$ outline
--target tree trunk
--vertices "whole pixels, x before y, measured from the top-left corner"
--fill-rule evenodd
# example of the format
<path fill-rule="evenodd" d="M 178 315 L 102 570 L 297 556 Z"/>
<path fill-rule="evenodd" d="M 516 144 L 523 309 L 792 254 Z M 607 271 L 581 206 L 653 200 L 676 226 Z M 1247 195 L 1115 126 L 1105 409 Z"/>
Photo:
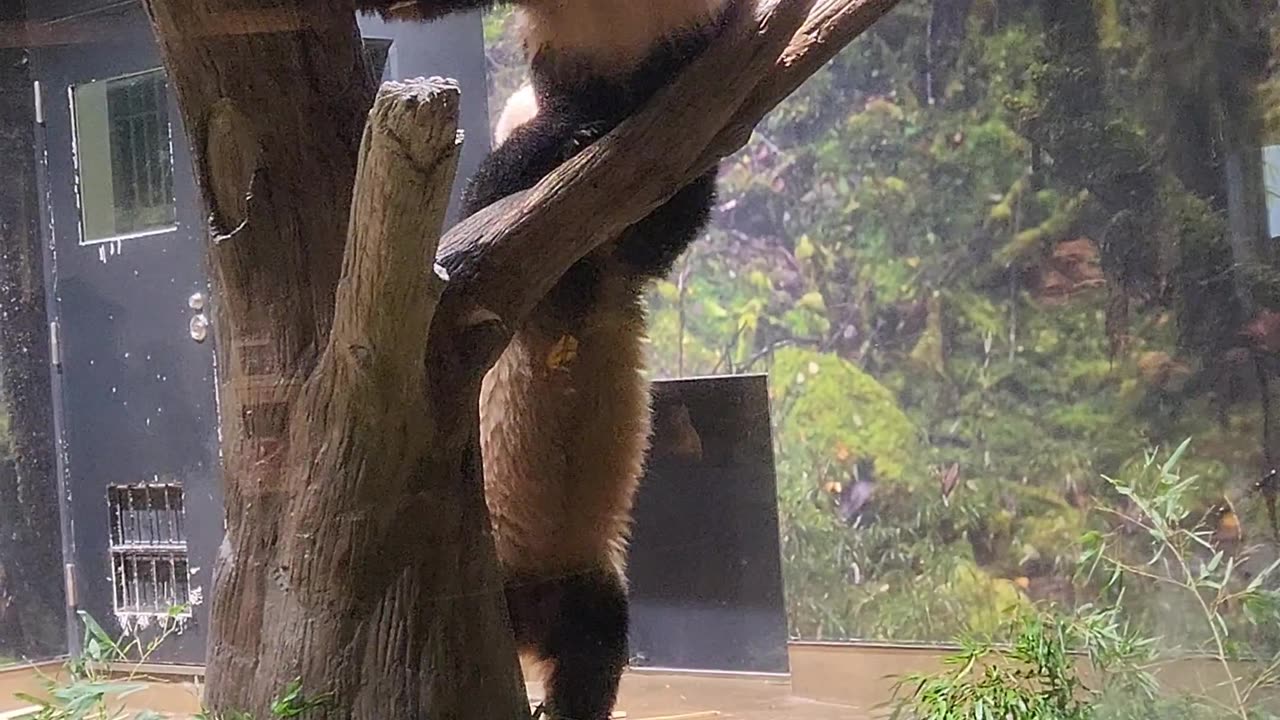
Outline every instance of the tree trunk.
<path fill-rule="evenodd" d="M 485 512 L 475 436 L 478 388 L 450 387 L 445 397 L 432 397 L 424 385 L 424 353 L 438 289 L 431 267 L 456 161 L 457 89 L 440 85 L 397 88 L 368 115 L 373 87 L 351 10 L 340 3 L 301 2 L 255 13 L 230 0 L 152 0 L 148 5 L 181 106 L 200 186 L 210 207 L 228 531 L 214 573 L 206 702 L 212 711 L 244 711 L 267 718 L 270 700 L 297 676 L 310 696 L 328 695 L 324 717 L 399 718 L 513 718 L 527 715 Z M 370 118 L 358 172 L 356 156 L 367 114 Z"/>
<path fill-rule="evenodd" d="M 271 698 L 299 676 L 306 696 L 328 695 L 323 717 L 491 719 L 527 717 L 483 495 L 478 435 L 479 383 L 525 315 L 567 269 L 743 143 L 760 118 L 897 0 L 766 0 L 640 113 L 529 190 L 505 199 L 456 227 L 436 247 L 456 161 L 457 88 L 441 80 L 386 85 L 375 104 L 349 0 L 145 0 L 181 107 L 199 186 L 210 209 L 227 529 L 214 577 L 206 702 L 213 712 L 244 711 L 266 719 Z"/>
<path fill-rule="evenodd" d="M 0 49 L 0 339 L 0 429 L 0 472 L 0 604 L 0 655 L 12 657 L 49 657 L 66 652 L 66 607 L 61 558 L 61 542 L 50 380 L 50 362 L 36 175 L 34 94 L 24 49 Z M 0 22 L 21 21 L 0 10 Z"/>

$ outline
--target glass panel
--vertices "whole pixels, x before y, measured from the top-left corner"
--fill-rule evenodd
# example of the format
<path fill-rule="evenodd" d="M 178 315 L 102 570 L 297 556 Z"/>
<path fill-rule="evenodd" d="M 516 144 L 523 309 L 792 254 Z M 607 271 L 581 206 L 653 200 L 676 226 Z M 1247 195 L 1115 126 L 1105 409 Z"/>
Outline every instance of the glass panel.
<path fill-rule="evenodd" d="M 778 506 L 790 633 L 796 640 L 950 644 L 971 633 L 1006 639 L 1018 614 L 1048 612 L 1064 617 L 1119 605 L 1120 619 L 1162 656 L 1191 652 L 1280 659 L 1277 491 L 1280 443 L 1280 15 L 1276 4 L 1226 0 L 1055 0 L 1051 2 L 905 0 L 767 116 L 744 149 L 722 162 L 713 225 L 647 298 L 651 369 L 660 378 L 767 372 L 776 449 Z M 508 13 L 489 19 L 493 120 L 527 75 Z M 692 543 L 660 552 L 715 553 Z"/>
<path fill-rule="evenodd" d="M 1264 176 L 1268 222 L 1268 235 L 1273 239 L 1280 237 L 1280 146 L 1272 145 L 1263 148 Z"/>
<path fill-rule="evenodd" d="M 84 244 L 117 239 L 171 229 L 176 223 L 176 208 L 173 189 L 173 166 L 166 80 L 163 71 L 158 69 L 144 73 L 86 83 L 72 88 L 78 187 Z"/>

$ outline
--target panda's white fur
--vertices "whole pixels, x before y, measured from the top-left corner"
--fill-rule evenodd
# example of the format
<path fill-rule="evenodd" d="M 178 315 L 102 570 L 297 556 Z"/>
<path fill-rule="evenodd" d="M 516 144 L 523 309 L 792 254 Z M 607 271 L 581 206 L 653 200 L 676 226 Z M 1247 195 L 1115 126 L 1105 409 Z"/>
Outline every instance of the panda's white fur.
<path fill-rule="evenodd" d="M 499 117 L 494 130 L 494 146 L 501 146 L 516 128 L 532 119 L 538 112 L 536 95 L 531 84 L 526 83 L 509 98 Z"/>

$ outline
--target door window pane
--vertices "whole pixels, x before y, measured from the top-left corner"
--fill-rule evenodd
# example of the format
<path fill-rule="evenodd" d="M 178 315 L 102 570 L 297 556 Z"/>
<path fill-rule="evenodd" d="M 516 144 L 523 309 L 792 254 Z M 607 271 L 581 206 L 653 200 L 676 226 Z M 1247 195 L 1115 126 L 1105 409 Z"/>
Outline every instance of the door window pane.
<path fill-rule="evenodd" d="M 71 91 L 75 131 L 75 151 L 83 243 L 115 240 L 172 229 L 177 221 L 173 189 L 173 162 L 165 76 L 161 68 L 151 71 L 74 86 Z"/>

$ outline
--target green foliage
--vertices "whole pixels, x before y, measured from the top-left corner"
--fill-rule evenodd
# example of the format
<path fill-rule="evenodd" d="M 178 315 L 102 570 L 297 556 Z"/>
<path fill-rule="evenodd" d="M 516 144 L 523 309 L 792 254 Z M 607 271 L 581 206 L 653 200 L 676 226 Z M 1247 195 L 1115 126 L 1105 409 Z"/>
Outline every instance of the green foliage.
<path fill-rule="evenodd" d="M 1088 581 L 1099 581 L 1109 607 L 1084 606 L 1072 614 L 1033 612 L 1017 615 L 1011 645 L 999 645 L 986 638 L 965 637 L 961 651 L 947 658 L 944 673 L 910 675 L 899 682 L 895 717 L 934 720 L 969 718 L 1017 718 L 1023 720 L 1145 720 L 1149 718 L 1269 720 L 1276 717 L 1280 659 L 1272 634 L 1280 621 L 1280 597 L 1276 575 L 1280 558 L 1259 567 L 1246 551 L 1222 549 L 1212 527 L 1194 515 L 1196 476 L 1182 474 L 1190 440 L 1163 457 L 1151 451 L 1121 479 L 1108 481 L 1133 509 L 1113 531 L 1085 533 L 1081 575 Z M 1157 670 L 1192 656 L 1208 664 L 1198 690 L 1161 686 Z M 1093 681 L 1082 681 L 1082 667 Z"/>
<path fill-rule="evenodd" d="M 921 451 L 918 433 L 906 415 L 897 407 L 893 394 L 860 368 L 837 357 L 793 348 L 785 348 L 775 353 L 770 377 L 771 393 L 777 408 L 776 415 L 785 432 L 793 429 L 798 433 L 797 443 L 821 456 L 836 457 L 842 449 L 874 458 L 877 479 L 907 485 L 921 485 L 926 470 L 920 463 Z"/>
<path fill-rule="evenodd" d="M 306 696 L 303 691 L 301 678 L 296 678 L 287 684 L 281 695 L 272 701 L 270 719 L 275 720 L 303 717 L 314 711 L 321 711 L 331 706 L 333 697 L 328 693 L 313 697 Z M 234 711 L 216 714 L 205 711 L 195 716 L 195 720 L 254 720 L 248 713 Z"/>
<path fill-rule="evenodd" d="M 1073 621 L 1038 613 L 1023 614 L 1014 624 L 1012 645 L 1000 648 L 989 642 L 970 638 L 964 639 L 961 651 L 945 659 L 948 672 L 936 675 L 909 675 L 896 688 L 915 687 L 909 696 L 898 703 L 892 718 L 910 717 L 919 720 L 1001 719 L 1036 720 L 1088 720 L 1095 716 L 1094 708 L 1103 697 L 1122 683 L 1124 690 L 1139 690 L 1148 698 L 1154 697 L 1155 681 L 1140 669 L 1141 662 L 1147 659 L 1146 645 L 1126 628 L 1113 611 L 1093 611 Z M 1086 646 L 1097 663 L 1104 685 L 1096 690 L 1089 687 L 1078 676 L 1076 659 L 1068 651 Z"/>
<path fill-rule="evenodd" d="M 31 717 L 36 720 L 156 720 L 159 716 L 149 711 L 130 713 L 124 710 L 123 700 L 131 694 L 145 688 L 140 669 L 167 638 L 180 631 L 188 608 L 175 605 L 158 623 L 154 637 L 145 641 L 136 635 L 128 640 L 112 638 L 93 618 L 83 611 L 78 613 L 84 628 L 84 640 L 80 654 L 64 663 L 64 679 L 41 676 L 46 695 L 40 697 L 19 693 L 18 697 L 40 709 Z M 113 670 L 112 665 L 130 666 L 122 673 Z"/>
<path fill-rule="evenodd" d="M 1239 257 L 1230 240 L 1223 159 L 1266 143 L 1246 131 L 1279 126 L 1280 82 L 1257 59 L 1259 27 L 1280 38 L 1274 14 L 1252 16 L 1241 1 L 1096 0 L 1068 3 L 903 1 L 770 114 L 743 150 L 721 164 L 718 211 L 712 229 L 648 295 L 652 373 L 659 377 L 769 371 L 772 391 L 784 568 L 792 633 L 814 639 L 942 640 L 967 631 L 1007 632 L 1000 613 L 1037 604 L 1073 609 L 1102 591 L 1076 583 L 1083 533 L 1110 533 L 1127 500 L 1100 475 L 1127 476 L 1145 460 L 1133 449 L 1195 435 L 1199 452 L 1186 468 L 1200 477 L 1187 500 L 1201 513 L 1229 499 L 1244 526 L 1254 532 L 1266 525 L 1265 508 L 1246 492 L 1262 462 L 1259 440 L 1263 429 L 1250 353 L 1242 344 L 1242 295 L 1273 308 L 1280 299 L 1280 273 L 1273 262 Z M 525 70 L 508 21 L 494 14 L 487 27 L 496 95 L 505 99 Z M 858 462 L 871 469 L 874 496 L 846 522 L 836 490 L 855 483 Z M 954 469 L 954 487 L 944 493 L 939 481 Z"/>
<path fill-rule="evenodd" d="M 64 662 L 62 677 L 41 676 L 45 691 L 41 697 L 18 692 L 16 696 L 37 708 L 30 720 L 162 720 L 165 716 L 150 710 L 127 711 L 124 700 L 130 695 L 144 689 L 146 685 L 143 667 L 166 640 L 182 630 L 189 613 L 188 606 L 173 606 L 158 622 L 149 639 L 144 640 L 136 633 L 129 639 L 111 637 L 96 620 L 82 610 L 78 614 L 84 627 L 84 641 L 80 654 Z M 271 705 L 271 720 L 303 717 L 313 712 L 330 706 L 331 694 L 308 697 L 303 693 L 301 678 L 289 683 Z M 241 712 L 213 713 L 203 711 L 194 716 L 195 720 L 254 720 L 249 714 Z"/>
<path fill-rule="evenodd" d="M 1107 532 L 1092 532 L 1085 537 L 1081 566 L 1083 576 L 1100 583 L 1099 594 L 1110 598 L 1151 632 L 1162 632 L 1161 645 L 1168 654 L 1196 654 L 1218 662 L 1227 694 L 1227 714 L 1240 718 L 1265 717 L 1259 700 L 1280 684 L 1280 649 L 1275 632 L 1280 623 L 1280 558 L 1268 546 L 1248 546 L 1223 536 L 1221 520 L 1197 511 L 1196 488 L 1200 477 L 1182 472 L 1190 442 L 1186 440 L 1163 459 L 1153 452 L 1122 478 L 1107 480 L 1127 502 L 1127 511 L 1108 510 L 1123 521 Z"/>

